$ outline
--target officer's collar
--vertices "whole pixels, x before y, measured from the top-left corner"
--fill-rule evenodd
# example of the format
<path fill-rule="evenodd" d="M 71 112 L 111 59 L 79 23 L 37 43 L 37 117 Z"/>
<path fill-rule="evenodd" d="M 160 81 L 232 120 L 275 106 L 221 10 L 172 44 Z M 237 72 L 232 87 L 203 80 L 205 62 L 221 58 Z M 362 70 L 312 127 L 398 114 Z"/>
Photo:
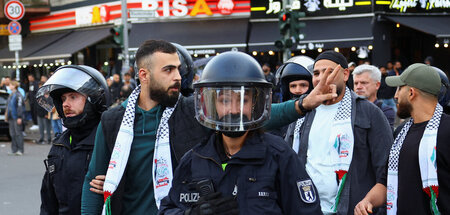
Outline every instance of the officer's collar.
<path fill-rule="evenodd" d="M 267 146 L 263 141 L 262 137 L 257 131 L 248 136 L 243 146 L 240 151 L 233 155 L 231 159 L 226 163 L 230 164 L 234 163 L 239 164 L 245 164 L 252 165 L 263 164 L 266 156 Z M 202 156 L 214 159 L 216 162 L 221 163 L 220 157 L 218 153 L 222 153 L 216 151 L 217 138 L 221 138 L 221 136 L 217 134 L 213 134 L 212 136 L 204 147 L 201 147 L 196 150 L 195 151 Z"/>

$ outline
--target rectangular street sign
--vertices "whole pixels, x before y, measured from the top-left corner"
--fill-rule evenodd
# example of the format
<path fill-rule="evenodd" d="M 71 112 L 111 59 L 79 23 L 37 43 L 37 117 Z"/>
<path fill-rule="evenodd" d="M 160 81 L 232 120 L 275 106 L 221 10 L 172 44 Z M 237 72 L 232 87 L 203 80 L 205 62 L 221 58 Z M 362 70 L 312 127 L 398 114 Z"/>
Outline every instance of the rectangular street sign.
<path fill-rule="evenodd" d="M 21 42 L 19 43 L 9 43 L 9 50 L 12 51 L 21 51 L 22 49 L 22 44 Z"/>
<path fill-rule="evenodd" d="M 130 14 L 130 18 L 152 18 L 156 17 L 155 10 L 147 10 L 135 9 L 131 9 L 129 10 Z"/>
<path fill-rule="evenodd" d="M 9 43 L 21 43 L 22 41 L 22 35 L 18 34 L 20 35 L 9 35 L 8 38 Z"/>

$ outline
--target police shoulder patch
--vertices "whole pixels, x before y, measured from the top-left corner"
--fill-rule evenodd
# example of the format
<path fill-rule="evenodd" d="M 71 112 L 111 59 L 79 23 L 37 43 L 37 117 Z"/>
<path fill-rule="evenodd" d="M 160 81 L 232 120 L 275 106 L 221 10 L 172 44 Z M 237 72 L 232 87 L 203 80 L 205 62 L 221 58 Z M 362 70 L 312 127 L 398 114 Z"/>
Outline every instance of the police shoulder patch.
<path fill-rule="evenodd" d="M 313 203 L 316 201 L 317 197 L 315 189 L 311 180 L 312 179 L 306 179 L 308 180 L 298 181 L 297 182 L 297 187 L 301 198 L 303 202 L 308 203 Z"/>

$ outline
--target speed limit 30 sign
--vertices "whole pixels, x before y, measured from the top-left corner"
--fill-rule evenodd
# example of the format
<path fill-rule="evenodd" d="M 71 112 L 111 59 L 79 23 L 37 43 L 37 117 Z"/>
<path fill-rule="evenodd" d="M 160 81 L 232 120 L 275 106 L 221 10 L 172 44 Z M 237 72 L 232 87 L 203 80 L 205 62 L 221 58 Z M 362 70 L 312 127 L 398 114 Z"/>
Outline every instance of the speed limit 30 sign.
<path fill-rule="evenodd" d="M 11 20 L 15 20 L 15 21 L 19 20 L 23 17 L 25 13 L 25 9 L 23 4 L 19 1 L 15 0 L 13 0 L 6 3 L 4 9 L 4 13 L 7 18 Z"/>

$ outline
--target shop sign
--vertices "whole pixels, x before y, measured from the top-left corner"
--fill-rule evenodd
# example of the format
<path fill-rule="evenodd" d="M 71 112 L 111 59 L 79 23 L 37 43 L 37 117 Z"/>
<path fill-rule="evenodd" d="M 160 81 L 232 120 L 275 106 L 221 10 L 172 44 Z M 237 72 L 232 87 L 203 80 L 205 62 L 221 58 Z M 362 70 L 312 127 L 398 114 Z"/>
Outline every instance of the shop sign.
<path fill-rule="evenodd" d="M 324 44 L 322 43 L 310 43 L 306 44 L 298 44 L 297 46 L 297 50 L 305 49 L 314 50 L 320 48 L 324 48 Z"/>
<path fill-rule="evenodd" d="M 139 19 L 161 19 L 165 18 L 178 19 L 204 18 L 213 16 L 216 17 L 227 16 L 240 17 L 248 17 L 250 12 L 250 1 L 244 0 L 196 0 L 192 1 L 180 0 L 127 0 L 127 8 L 130 12 L 130 20 Z M 102 24 L 112 24 L 117 19 L 121 19 L 121 10 L 120 1 L 105 3 L 105 4 L 80 7 L 75 9 L 62 11 L 56 11 L 49 15 L 30 19 L 30 31 L 45 31 L 66 28 L 72 28 Z"/>
<path fill-rule="evenodd" d="M 214 49 L 197 49 L 193 50 L 188 50 L 189 54 L 192 55 L 196 54 L 199 55 L 212 54 L 216 54 L 216 50 Z"/>
<path fill-rule="evenodd" d="M 390 9 L 394 9 L 402 13 L 407 12 L 408 9 L 418 7 L 423 10 L 428 10 L 450 8 L 450 0 L 392 0 L 389 7 Z"/>
<path fill-rule="evenodd" d="M 293 0 L 290 5 L 286 5 L 286 9 L 293 11 L 298 11 L 305 12 L 307 16 L 340 15 L 346 14 L 367 13 L 372 12 L 372 0 Z M 260 1 L 251 1 L 251 16 L 253 19 L 264 18 L 277 18 L 278 14 L 283 8 L 283 0 L 262 0 Z"/>

